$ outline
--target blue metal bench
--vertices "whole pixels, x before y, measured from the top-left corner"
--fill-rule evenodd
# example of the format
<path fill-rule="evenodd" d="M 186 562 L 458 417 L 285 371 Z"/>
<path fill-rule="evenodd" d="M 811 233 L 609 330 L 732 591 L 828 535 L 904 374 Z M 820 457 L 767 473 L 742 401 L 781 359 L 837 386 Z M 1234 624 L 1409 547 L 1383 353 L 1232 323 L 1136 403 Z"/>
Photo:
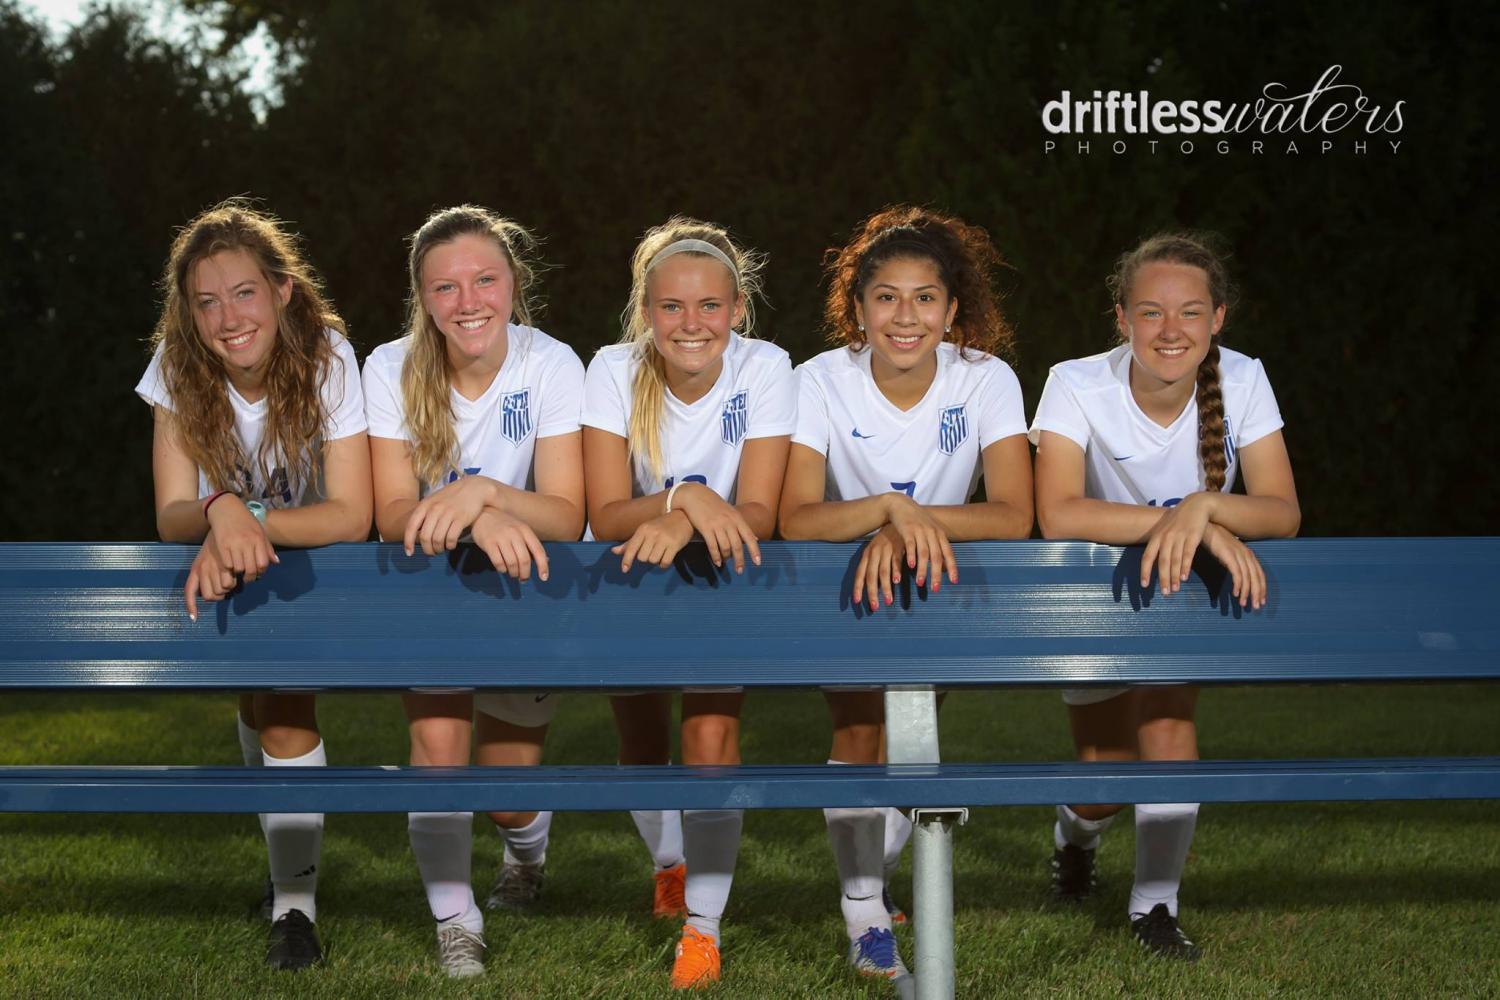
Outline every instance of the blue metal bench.
<path fill-rule="evenodd" d="M 573 767 L 529 769 L 313 769 L 0 767 L 0 811 L 329 812 L 496 809 L 785 808 L 889 804 L 916 808 L 917 989 L 924 996 L 952 995 L 951 831 L 966 806 L 1134 801 L 1261 801 L 1500 797 L 1500 758 L 1080 764 L 940 764 L 933 689 L 1007 685 L 1047 687 L 1190 682 L 1208 684 L 1500 679 L 1500 631 L 1491 624 L 1500 601 L 1500 539 L 1300 540 L 1256 543 L 1272 588 L 1266 609 L 1249 615 L 1230 602 L 1224 575 L 1205 563 L 1179 594 L 1165 600 L 1138 586 L 1139 552 L 1083 543 L 1025 542 L 959 545 L 960 583 L 933 595 L 903 583 L 898 607 L 873 612 L 849 605 L 855 546 L 779 543 L 763 545 L 764 564 L 739 577 L 712 568 L 700 548 L 690 548 L 673 568 L 621 574 L 606 545 L 550 545 L 551 580 L 522 587 L 499 576 L 470 548 L 442 558 L 406 557 L 393 545 L 346 545 L 308 552 L 286 551 L 267 577 L 188 622 L 179 599 L 191 549 L 158 545 L 0 545 L 0 690 L 313 688 L 330 691 L 450 686 L 586 691 L 664 687 L 669 662 L 674 683 L 772 688 L 864 683 L 887 687 L 890 765 L 881 767 L 751 766 L 724 769 Z"/>

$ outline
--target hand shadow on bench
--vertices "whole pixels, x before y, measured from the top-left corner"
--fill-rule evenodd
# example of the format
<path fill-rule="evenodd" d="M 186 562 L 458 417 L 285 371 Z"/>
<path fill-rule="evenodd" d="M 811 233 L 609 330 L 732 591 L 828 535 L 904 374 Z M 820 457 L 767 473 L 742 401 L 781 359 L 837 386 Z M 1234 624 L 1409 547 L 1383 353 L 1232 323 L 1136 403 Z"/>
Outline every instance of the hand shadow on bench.
<path fill-rule="evenodd" d="M 239 618 L 275 599 L 282 602 L 291 602 L 310 592 L 316 584 L 316 577 L 308 551 L 300 549 L 284 549 L 277 552 L 279 562 L 270 566 L 261 578 L 247 585 L 242 582 L 222 600 L 215 602 L 215 622 L 219 635 L 227 634 L 230 611 Z M 175 585 L 179 593 L 186 583 L 189 570 L 184 570 L 176 580 Z"/>
<path fill-rule="evenodd" d="M 867 593 L 863 602 L 855 605 L 852 597 L 857 568 L 866 545 L 859 545 L 853 551 L 841 582 L 838 598 L 840 611 L 852 610 L 857 620 L 891 612 L 890 606 L 884 606 L 877 611 L 872 611 L 869 606 Z M 909 566 L 903 565 L 901 581 L 893 587 L 894 605 L 904 612 L 911 610 L 913 600 L 924 604 L 929 598 L 929 585 L 915 585 L 914 572 Z"/>
<path fill-rule="evenodd" d="M 715 567 L 702 540 L 693 540 L 674 557 L 662 593 L 670 595 L 683 588 L 716 590 L 730 583 L 738 575 L 743 585 L 767 588 L 774 587 L 781 579 L 783 568 L 774 561 L 783 554 L 778 552 L 773 555 L 763 552 L 763 564 L 758 567 L 751 563 L 747 553 L 745 573 L 736 575 L 729 560 L 723 566 Z M 620 572 L 620 557 L 605 547 L 597 561 L 587 567 L 587 593 L 597 592 L 604 583 L 639 590 L 659 568 L 653 564 L 637 563 L 628 574 Z M 791 566 L 786 566 L 788 579 L 795 583 L 795 573 Z"/>
<path fill-rule="evenodd" d="M 1189 579 L 1184 583 L 1181 595 L 1184 600 L 1200 588 L 1204 603 L 1219 612 L 1220 617 L 1243 618 L 1249 609 L 1242 607 L 1233 596 L 1232 578 L 1225 567 L 1200 547 L 1193 562 Z M 1114 569 L 1111 587 L 1116 604 L 1127 598 L 1133 611 L 1149 609 L 1155 600 L 1170 600 L 1160 594 L 1157 570 L 1153 568 L 1150 585 L 1143 588 L 1140 584 L 1140 572 L 1144 546 L 1126 547 Z M 1267 602 L 1260 613 L 1269 613 L 1272 607 L 1270 574 L 1267 570 L 1268 586 Z"/>

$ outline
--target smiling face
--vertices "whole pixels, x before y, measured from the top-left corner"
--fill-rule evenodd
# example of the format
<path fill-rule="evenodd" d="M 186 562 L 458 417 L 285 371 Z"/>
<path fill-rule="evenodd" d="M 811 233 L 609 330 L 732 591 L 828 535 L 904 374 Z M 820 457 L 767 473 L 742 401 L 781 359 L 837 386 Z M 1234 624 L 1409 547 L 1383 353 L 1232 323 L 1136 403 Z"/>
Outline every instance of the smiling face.
<path fill-rule="evenodd" d="M 479 234 L 463 234 L 448 242 L 435 245 L 426 253 L 421 264 L 421 300 L 424 308 L 445 339 L 449 358 L 457 365 L 483 358 L 503 357 L 506 341 L 506 328 L 512 316 L 514 284 L 513 272 L 506 254 L 495 239 Z"/>
<path fill-rule="evenodd" d="M 644 308 L 656 348 L 665 361 L 669 385 L 699 376 L 711 380 L 717 377 L 722 357 L 729 343 L 730 331 L 743 320 L 744 297 L 737 293 L 734 278 L 723 264 L 712 257 L 683 251 L 666 258 L 647 274 Z"/>
<path fill-rule="evenodd" d="M 1140 267 L 1129 286 L 1126 304 L 1116 306 L 1117 327 L 1130 344 L 1135 365 L 1152 389 L 1196 380 L 1198 369 L 1223 323 L 1226 307 L 1213 305 L 1208 274 L 1197 266 L 1156 260 Z"/>
<path fill-rule="evenodd" d="M 879 266 L 855 303 L 856 318 L 872 351 L 872 367 L 877 377 L 924 370 L 933 365 L 937 348 L 956 315 L 958 303 L 943 282 L 935 262 L 921 258 L 895 258 Z"/>
<path fill-rule="evenodd" d="M 221 359 L 237 384 L 256 383 L 269 361 L 278 333 L 278 310 L 286 305 L 292 295 L 290 278 L 274 286 L 250 253 L 241 249 L 221 251 L 194 263 L 188 273 L 188 291 L 196 330 L 210 351 Z"/>

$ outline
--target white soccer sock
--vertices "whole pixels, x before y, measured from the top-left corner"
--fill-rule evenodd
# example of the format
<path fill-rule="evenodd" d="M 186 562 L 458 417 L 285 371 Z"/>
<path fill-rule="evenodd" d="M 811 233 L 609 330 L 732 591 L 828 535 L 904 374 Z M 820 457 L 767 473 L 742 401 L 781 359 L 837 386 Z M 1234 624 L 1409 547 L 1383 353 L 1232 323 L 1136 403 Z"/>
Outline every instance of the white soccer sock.
<path fill-rule="evenodd" d="M 263 753 L 258 731 L 248 726 L 242 718 L 237 713 L 236 718 L 238 742 L 241 750 L 244 766 L 263 766 Z"/>
<path fill-rule="evenodd" d="M 682 813 L 676 810 L 631 810 L 631 816 L 658 870 L 665 870 L 684 863 L 683 846 Z"/>
<path fill-rule="evenodd" d="M 459 924 L 475 934 L 483 932 L 483 918 L 475 900 L 471 880 L 472 842 L 472 812 L 447 812 L 443 813 L 408 813 L 408 830 L 411 846 L 417 861 L 432 914 L 439 922 Z"/>
<path fill-rule="evenodd" d="M 508 864 L 518 864 L 535 865 L 544 863 L 553 813 L 549 811 L 539 811 L 530 824 L 519 828 L 496 827 L 504 842 L 504 862 Z"/>
<path fill-rule="evenodd" d="M 1084 850 L 1094 850 L 1098 848 L 1102 834 L 1114 821 L 1118 814 L 1113 814 L 1100 820 L 1088 820 L 1078 815 L 1066 805 L 1058 805 L 1056 809 L 1057 821 L 1054 827 L 1054 842 L 1056 849 L 1061 850 L 1070 843 Z"/>
<path fill-rule="evenodd" d="M 280 918 L 292 909 L 301 910 L 311 921 L 316 922 L 316 892 L 324 819 L 322 813 L 269 813 L 262 816 L 268 850 L 270 873 L 274 889 L 273 920 Z M 314 749 L 303 756 L 283 759 L 263 754 L 263 765 L 269 767 L 327 766 L 325 744 L 320 740 Z"/>
<path fill-rule="evenodd" d="M 236 711 L 237 736 L 244 766 L 263 767 L 264 759 L 258 731 L 247 725 L 242 717 Z M 266 832 L 266 814 L 258 814 L 258 819 L 264 836 Z"/>
<path fill-rule="evenodd" d="M 885 822 L 883 870 L 887 882 L 899 866 L 902 854 L 911 836 L 912 824 L 906 813 L 898 808 L 884 807 Z"/>
<path fill-rule="evenodd" d="M 685 899 L 688 916 L 686 923 L 718 943 L 720 921 L 729 895 L 741 837 L 743 814 L 742 810 L 689 810 L 682 813 L 682 830 L 686 864 Z"/>
<path fill-rule="evenodd" d="M 1178 912 L 1178 893 L 1184 868 L 1194 833 L 1199 804 L 1170 803 L 1166 804 L 1140 804 L 1135 806 L 1136 838 L 1136 855 L 1135 880 L 1131 893 L 1128 911 L 1132 917 L 1149 913 L 1154 906 L 1165 903 L 1174 918 Z"/>
<path fill-rule="evenodd" d="M 885 816 L 880 808 L 825 808 L 824 812 L 841 887 L 841 907 L 850 939 L 855 940 L 870 927 L 891 929 L 891 921 L 883 903 L 883 851 Z M 827 763 L 837 765 L 845 762 L 830 759 Z"/>

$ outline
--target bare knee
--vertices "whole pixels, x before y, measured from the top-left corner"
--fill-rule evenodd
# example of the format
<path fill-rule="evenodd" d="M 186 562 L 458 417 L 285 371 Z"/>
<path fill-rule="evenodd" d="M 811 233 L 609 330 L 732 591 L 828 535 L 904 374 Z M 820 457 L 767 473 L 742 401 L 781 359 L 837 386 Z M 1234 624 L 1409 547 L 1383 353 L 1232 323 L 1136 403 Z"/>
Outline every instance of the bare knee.
<path fill-rule="evenodd" d="M 523 828 L 531 824 L 537 818 L 538 812 L 491 812 L 487 815 L 497 827 L 514 830 Z"/>
<path fill-rule="evenodd" d="M 1150 760 L 1195 760 L 1198 756 L 1195 722 L 1191 719 L 1161 717 L 1143 720 L 1140 725 L 1138 739 L 1142 759 Z"/>
<path fill-rule="evenodd" d="M 445 717 L 430 717 L 413 720 L 410 725 L 411 749 L 411 760 L 414 765 L 456 765 L 467 764 L 469 759 L 470 727 L 468 720 Z"/>
<path fill-rule="evenodd" d="M 690 716 L 682 722 L 682 757 L 685 764 L 739 764 L 739 720 L 727 716 L 706 714 Z"/>
<path fill-rule="evenodd" d="M 832 758 L 846 763 L 877 763 L 880 759 L 882 748 L 883 726 L 879 724 L 863 723 L 855 723 L 834 728 Z"/>

